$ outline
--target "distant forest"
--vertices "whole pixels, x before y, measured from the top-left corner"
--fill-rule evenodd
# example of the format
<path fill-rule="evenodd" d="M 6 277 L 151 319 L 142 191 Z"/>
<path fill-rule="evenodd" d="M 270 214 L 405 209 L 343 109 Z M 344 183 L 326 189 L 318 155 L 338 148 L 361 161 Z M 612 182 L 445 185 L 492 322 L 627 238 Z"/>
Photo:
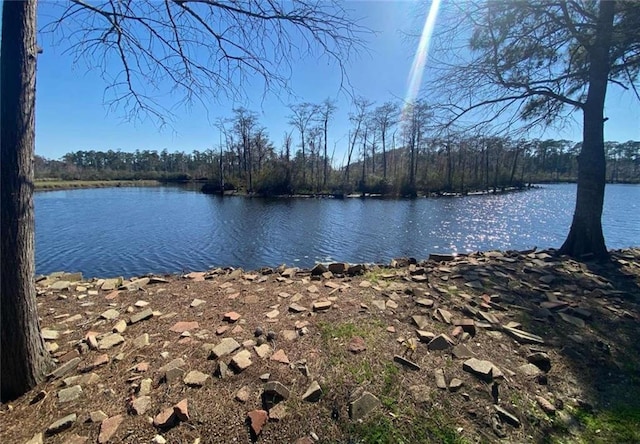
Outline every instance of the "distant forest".
<path fill-rule="evenodd" d="M 219 126 L 225 138 L 218 148 L 188 153 L 148 150 L 134 152 L 85 150 L 68 153 L 57 161 L 35 156 L 36 179 L 89 180 L 125 180 L 154 179 L 162 181 L 204 181 L 212 192 L 234 189 L 262 195 L 361 193 L 407 196 L 437 193 L 462 193 L 526 186 L 531 183 L 575 181 L 577 177 L 577 156 L 582 144 L 565 140 L 530 140 L 501 137 L 454 137 L 440 138 L 424 137 L 417 119 L 406 118 L 395 129 L 396 120 L 389 118 L 385 123 L 383 106 L 370 115 L 352 116 L 354 127 L 349 136 L 344 159 L 335 159 L 327 147 L 327 124 L 332 110 L 327 102 L 326 114 L 306 103 L 292 108 L 291 124 L 297 129 L 299 143 L 294 147 L 293 132 L 287 133 L 278 147 L 259 123 L 255 113 L 242 109 L 235 109 L 233 118 L 221 121 Z M 605 142 L 608 182 L 640 183 L 640 141 Z"/>

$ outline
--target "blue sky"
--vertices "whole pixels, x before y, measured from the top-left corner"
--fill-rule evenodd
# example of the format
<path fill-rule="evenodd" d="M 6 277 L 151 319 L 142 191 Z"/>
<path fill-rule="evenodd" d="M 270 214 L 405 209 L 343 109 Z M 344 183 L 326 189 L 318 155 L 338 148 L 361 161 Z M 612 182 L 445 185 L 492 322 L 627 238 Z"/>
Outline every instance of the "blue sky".
<path fill-rule="evenodd" d="M 213 124 L 218 117 L 230 116 L 232 107 L 243 106 L 259 113 L 261 124 L 267 128 L 272 141 L 280 149 L 284 133 L 293 129 L 287 124 L 288 104 L 306 101 L 318 103 L 329 97 L 337 102 L 338 110 L 329 128 L 329 149 L 336 148 L 335 163 L 341 163 L 349 129 L 348 116 L 351 100 L 340 88 L 338 70 L 324 59 L 308 58 L 294 62 L 291 86 L 294 96 L 276 92 L 263 97 L 261 90 L 248 87 L 248 99 L 241 101 L 220 100 L 206 109 L 199 104 L 174 110 L 177 116 L 168 127 L 160 128 L 152 121 L 127 122 L 121 112 L 109 112 L 103 102 L 105 83 L 98 72 L 89 70 L 85 64 L 74 62 L 71 56 L 64 54 L 65 44 L 53 45 L 50 38 L 43 37 L 39 41 L 45 52 L 38 58 L 36 153 L 49 158 L 59 158 L 67 152 L 79 150 L 113 150 L 132 151 L 139 149 L 182 151 L 204 150 L 218 146 L 219 136 Z M 344 5 L 354 16 L 362 19 L 362 24 L 377 33 L 368 37 L 368 51 L 348 61 L 347 72 L 355 94 L 363 96 L 379 105 L 388 100 L 401 101 L 407 94 L 408 78 L 418 40 L 406 38 L 406 34 L 420 29 L 428 12 L 415 1 L 352 1 Z M 607 140 L 640 140 L 640 107 L 629 94 L 621 94 L 619 88 L 611 87 L 606 107 L 607 121 L 605 136 Z M 580 140 L 581 128 L 578 120 L 575 125 L 561 130 L 549 130 L 531 136 Z M 39 26 L 44 25 L 56 11 L 43 1 L 39 7 Z M 429 80 L 428 60 L 423 83 Z M 165 88 L 170 92 L 171 86 L 164 84 Z"/>

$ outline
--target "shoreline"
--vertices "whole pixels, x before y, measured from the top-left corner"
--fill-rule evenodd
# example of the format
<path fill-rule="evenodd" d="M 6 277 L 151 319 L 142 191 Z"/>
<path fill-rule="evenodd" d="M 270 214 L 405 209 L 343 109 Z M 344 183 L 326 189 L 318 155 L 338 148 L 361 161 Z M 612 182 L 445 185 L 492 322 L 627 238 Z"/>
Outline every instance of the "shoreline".
<path fill-rule="evenodd" d="M 89 181 L 81 180 L 77 181 L 53 180 L 34 180 L 34 187 L 35 191 L 53 191 L 74 190 L 100 188 L 138 187 L 153 187 L 162 185 L 161 181 L 153 180 L 105 180 Z"/>
<path fill-rule="evenodd" d="M 123 274 L 111 276 L 89 276 L 85 277 L 83 272 L 75 270 L 58 270 L 47 273 L 36 273 L 34 277 L 36 283 L 61 280 L 65 277 L 71 277 L 72 281 L 92 282 L 108 280 L 120 280 L 124 289 L 130 281 L 148 278 L 153 279 L 181 279 L 189 275 L 201 275 L 206 276 L 219 274 L 223 272 L 237 272 L 268 275 L 281 273 L 285 270 L 295 270 L 296 273 L 304 275 L 312 275 L 319 270 L 325 269 L 329 270 L 329 266 L 344 265 L 346 271 L 343 275 L 352 277 L 359 276 L 372 270 L 403 268 L 411 266 L 425 266 L 436 263 L 444 263 L 478 257 L 517 256 L 524 256 L 532 254 L 545 254 L 556 260 L 573 260 L 586 264 L 599 264 L 599 262 L 588 257 L 579 259 L 564 255 L 558 255 L 556 248 L 536 248 L 521 250 L 491 250 L 457 253 L 431 253 L 428 257 L 421 259 L 410 257 L 400 257 L 391 259 L 388 263 L 380 262 L 353 262 L 339 261 L 317 262 L 312 266 L 300 266 L 295 263 L 282 263 L 274 266 L 266 265 L 256 268 L 245 268 L 241 266 L 224 265 L 216 266 L 207 269 L 187 270 L 180 272 L 149 272 L 141 274 Z M 640 245 L 607 250 L 611 256 L 624 255 L 626 252 L 640 250 Z"/>

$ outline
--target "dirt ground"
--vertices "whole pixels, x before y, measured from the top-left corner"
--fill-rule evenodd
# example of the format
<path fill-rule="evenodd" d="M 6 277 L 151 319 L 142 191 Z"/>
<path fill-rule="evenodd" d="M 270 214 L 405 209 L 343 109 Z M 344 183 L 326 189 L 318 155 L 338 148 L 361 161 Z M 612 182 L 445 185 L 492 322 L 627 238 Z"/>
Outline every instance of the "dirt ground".
<path fill-rule="evenodd" d="M 284 267 L 251 271 L 220 269 L 180 276 L 146 277 L 129 280 L 82 280 L 78 274 L 60 273 L 38 279 L 38 308 L 47 347 L 56 361 L 57 371 L 32 391 L 0 408 L 0 441 L 4 443 L 162 442 L 177 443 L 317 443 L 522 442 L 640 442 L 640 249 L 612 251 L 611 262 L 598 263 L 557 256 L 554 251 L 488 252 L 453 257 L 434 256 L 427 260 L 398 259 L 386 266 L 333 264 L 308 270 Z M 75 417 L 56 428 L 53 423 L 73 413 Z"/>

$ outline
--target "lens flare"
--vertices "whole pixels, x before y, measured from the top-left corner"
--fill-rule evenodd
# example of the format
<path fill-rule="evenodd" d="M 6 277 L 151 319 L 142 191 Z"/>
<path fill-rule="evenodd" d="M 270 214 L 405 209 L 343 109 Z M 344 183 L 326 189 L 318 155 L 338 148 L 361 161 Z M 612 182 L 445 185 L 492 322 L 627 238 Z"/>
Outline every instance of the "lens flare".
<path fill-rule="evenodd" d="M 408 84 L 407 93 L 405 97 L 405 111 L 408 104 L 412 103 L 416 99 L 420 89 L 425 65 L 427 60 L 430 42 L 438 13 L 441 0 L 433 0 L 426 18 L 418 46 L 416 51 L 408 78 Z"/>

